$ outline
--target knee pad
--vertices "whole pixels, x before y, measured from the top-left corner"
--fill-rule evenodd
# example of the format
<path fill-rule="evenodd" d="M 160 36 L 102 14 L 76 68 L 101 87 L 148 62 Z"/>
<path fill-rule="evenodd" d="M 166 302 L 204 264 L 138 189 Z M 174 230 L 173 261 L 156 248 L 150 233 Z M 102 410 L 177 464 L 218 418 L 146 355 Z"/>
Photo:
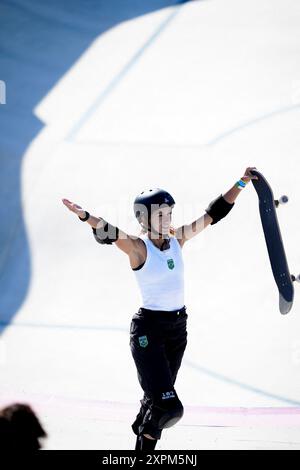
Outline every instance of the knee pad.
<path fill-rule="evenodd" d="M 170 401 L 167 406 L 161 409 L 161 414 L 160 418 L 158 422 L 158 428 L 163 429 L 171 427 L 177 423 L 182 417 L 184 413 L 184 409 L 182 404 L 178 398 L 174 399 L 176 400 L 170 400 Z"/>
<path fill-rule="evenodd" d="M 171 427 L 179 421 L 183 415 L 184 409 L 182 404 L 177 396 L 170 398 L 156 401 L 150 405 L 145 414 L 141 410 L 135 422 L 132 426 L 134 433 L 138 435 L 145 434 L 149 434 L 156 439 L 160 439 L 161 435 L 163 429 Z"/>

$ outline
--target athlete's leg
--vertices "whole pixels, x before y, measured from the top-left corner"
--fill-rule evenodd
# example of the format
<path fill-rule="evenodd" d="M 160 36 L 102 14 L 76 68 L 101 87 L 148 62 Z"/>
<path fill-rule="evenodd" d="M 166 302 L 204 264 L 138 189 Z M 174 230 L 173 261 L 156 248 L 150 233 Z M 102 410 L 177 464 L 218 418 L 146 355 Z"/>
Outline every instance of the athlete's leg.
<path fill-rule="evenodd" d="M 144 395 L 142 399 L 140 400 L 141 406 L 139 411 L 133 424 L 132 423 L 132 428 L 135 434 L 138 435 L 139 433 L 139 427 L 142 423 L 144 419 L 144 417 L 151 403 L 152 403 L 150 398 L 147 397 L 146 393 L 144 393 Z"/>
<path fill-rule="evenodd" d="M 183 416 L 183 407 L 173 386 L 173 380 L 168 359 L 166 355 L 164 343 L 161 331 L 158 325 L 150 325 L 141 318 L 133 319 L 131 327 L 131 341 L 130 339 L 131 350 L 137 369 L 139 381 L 147 397 L 146 406 L 142 407 L 133 427 L 135 433 L 147 435 L 159 440 L 163 428 L 172 426 Z"/>
<path fill-rule="evenodd" d="M 186 321 L 187 315 L 185 314 L 184 318 L 180 319 L 175 330 L 171 332 L 166 341 L 165 346 L 166 355 L 168 359 L 172 378 L 172 382 L 174 386 L 176 380 L 178 371 L 181 365 L 183 356 L 187 345 L 187 340 Z"/>
<path fill-rule="evenodd" d="M 187 343 L 186 322 L 184 321 L 180 321 L 178 327 L 175 332 L 169 335 L 168 339 L 166 342 L 166 353 L 168 360 L 171 373 L 172 381 L 174 386 L 176 379 L 178 371 L 179 370 Z M 133 431 L 138 435 L 139 433 L 139 429 L 144 419 L 147 410 L 152 402 L 147 396 L 145 392 L 141 402 L 141 407 L 135 421 L 132 426 Z M 150 438 L 152 437 L 148 434 L 146 434 L 145 437 Z"/>

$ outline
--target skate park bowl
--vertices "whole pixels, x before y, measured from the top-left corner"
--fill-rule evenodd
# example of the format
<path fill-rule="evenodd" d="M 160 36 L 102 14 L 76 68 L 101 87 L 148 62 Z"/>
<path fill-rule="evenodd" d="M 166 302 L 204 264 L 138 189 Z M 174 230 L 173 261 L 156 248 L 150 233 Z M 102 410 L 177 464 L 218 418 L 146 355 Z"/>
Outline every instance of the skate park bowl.
<path fill-rule="evenodd" d="M 36 410 L 49 436 L 45 443 L 45 449 L 133 449 L 135 437 L 130 429 L 142 396 L 129 346 L 129 323 L 142 301 L 126 255 L 115 247 L 96 244 L 90 225 L 83 223 L 61 203 L 65 197 L 97 216 L 101 216 L 130 234 L 140 234 L 131 206 L 136 195 L 147 187 L 163 187 L 175 196 L 172 225 L 179 226 L 201 216 L 210 202 L 233 186 L 248 166 L 256 166 L 267 178 L 277 198 L 286 193 L 290 202 L 277 210 L 290 271 L 297 276 L 300 266 L 298 209 L 300 197 L 299 173 L 300 65 L 298 54 L 300 42 L 300 5 L 296 0 L 161 1 L 157 0 L 47 2 L 8 0 L 0 4 L 0 190 L 1 194 L 0 257 L 0 407 L 15 401 L 27 402 Z M 183 246 L 185 266 L 185 300 L 188 316 L 188 344 L 175 386 L 186 412 L 177 425 L 165 431 L 156 449 L 300 449 L 300 316 L 299 285 L 295 284 L 295 301 L 289 315 L 279 315 L 277 289 L 273 279 L 259 217 L 257 197 L 251 183 L 240 194 L 231 213 L 221 222 L 209 227 Z"/>

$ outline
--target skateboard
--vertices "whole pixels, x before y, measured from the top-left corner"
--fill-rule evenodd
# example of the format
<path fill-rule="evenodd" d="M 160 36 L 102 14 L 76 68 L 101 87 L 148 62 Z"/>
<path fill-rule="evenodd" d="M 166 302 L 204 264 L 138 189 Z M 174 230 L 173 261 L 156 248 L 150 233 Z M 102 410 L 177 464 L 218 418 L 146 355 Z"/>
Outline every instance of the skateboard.
<path fill-rule="evenodd" d="M 300 276 L 295 276 L 290 274 L 278 220 L 276 211 L 279 206 L 288 202 L 288 196 L 283 196 L 277 200 L 274 199 L 273 190 L 263 175 L 258 170 L 251 170 L 252 174 L 258 177 L 258 180 L 254 179 L 251 180 L 258 196 L 260 216 L 271 265 L 273 275 L 279 291 L 279 307 L 281 314 L 287 314 L 292 308 L 294 296 L 294 289 L 293 282 L 296 281 L 300 282 Z"/>

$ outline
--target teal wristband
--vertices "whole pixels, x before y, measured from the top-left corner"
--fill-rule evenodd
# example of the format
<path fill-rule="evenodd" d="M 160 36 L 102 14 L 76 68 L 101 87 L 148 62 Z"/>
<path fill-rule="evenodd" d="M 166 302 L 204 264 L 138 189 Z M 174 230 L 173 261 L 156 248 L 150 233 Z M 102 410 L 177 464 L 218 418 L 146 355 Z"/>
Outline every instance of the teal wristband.
<path fill-rule="evenodd" d="M 242 180 L 240 179 L 236 184 L 239 189 L 243 189 L 246 185 L 246 183 Z"/>

